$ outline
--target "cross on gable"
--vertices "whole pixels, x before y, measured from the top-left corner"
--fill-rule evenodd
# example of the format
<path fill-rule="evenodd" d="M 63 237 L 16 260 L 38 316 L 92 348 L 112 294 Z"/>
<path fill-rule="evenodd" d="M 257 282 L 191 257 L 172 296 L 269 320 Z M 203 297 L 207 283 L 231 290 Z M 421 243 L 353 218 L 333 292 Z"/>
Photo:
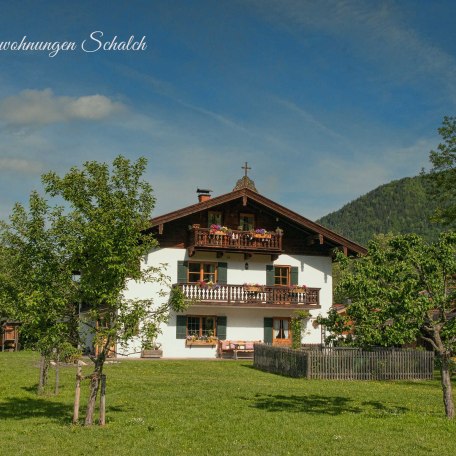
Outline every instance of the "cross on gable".
<path fill-rule="evenodd" d="M 251 167 L 248 167 L 248 162 L 245 162 L 245 165 L 242 167 L 241 168 L 245 170 L 245 177 L 247 177 L 248 170 L 251 170 Z"/>

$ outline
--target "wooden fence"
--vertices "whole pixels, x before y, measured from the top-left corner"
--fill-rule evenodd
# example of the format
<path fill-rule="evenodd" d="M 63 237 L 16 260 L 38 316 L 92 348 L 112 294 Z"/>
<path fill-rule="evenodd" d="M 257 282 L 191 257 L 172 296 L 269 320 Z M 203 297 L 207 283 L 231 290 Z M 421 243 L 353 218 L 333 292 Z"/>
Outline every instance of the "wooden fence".
<path fill-rule="evenodd" d="M 434 352 L 405 349 L 387 349 L 367 351 L 355 348 L 337 348 L 305 349 L 295 350 L 263 344 L 255 344 L 254 357 L 254 367 L 264 371 L 295 377 L 305 377 L 311 379 L 368 380 L 424 380 L 433 378 L 434 362 Z"/>

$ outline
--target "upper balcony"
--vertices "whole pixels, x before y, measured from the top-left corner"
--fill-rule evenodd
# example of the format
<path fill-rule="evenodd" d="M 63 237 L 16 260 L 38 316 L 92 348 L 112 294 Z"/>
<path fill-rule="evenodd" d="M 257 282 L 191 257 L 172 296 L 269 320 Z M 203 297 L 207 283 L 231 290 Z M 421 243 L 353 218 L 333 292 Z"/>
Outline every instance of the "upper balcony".
<path fill-rule="evenodd" d="M 280 308 L 285 309 L 320 309 L 320 288 L 311 288 L 301 289 L 297 287 L 294 289 L 288 287 L 272 286 L 219 285 L 201 287 L 199 284 L 191 283 L 185 283 L 175 285 L 180 287 L 186 297 L 195 305 L 223 306 L 244 307 Z"/>
<path fill-rule="evenodd" d="M 202 228 L 198 225 L 193 225 L 191 234 L 189 250 L 191 252 L 197 250 L 220 251 L 226 251 L 246 253 L 254 253 L 277 254 L 282 253 L 282 232 L 268 232 L 264 233 L 260 232 L 235 230 L 228 229 L 222 230 L 216 230 L 208 228 Z"/>

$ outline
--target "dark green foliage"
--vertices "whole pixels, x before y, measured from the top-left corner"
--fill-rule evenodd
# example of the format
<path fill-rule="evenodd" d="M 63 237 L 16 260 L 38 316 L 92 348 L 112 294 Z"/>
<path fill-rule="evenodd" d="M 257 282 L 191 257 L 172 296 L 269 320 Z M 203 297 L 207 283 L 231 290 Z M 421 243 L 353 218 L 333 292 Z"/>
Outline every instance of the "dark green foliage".
<path fill-rule="evenodd" d="M 302 332 L 303 320 L 309 318 L 310 314 L 308 310 L 305 310 L 296 312 L 291 319 L 292 349 L 297 349 L 301 348 Z"/>
<path fill-rule="evenodd" d="M 427 176 L 430 187 L 430 192 L 432 199 L 437 205 L 433 219 L 445 225 L 453 227 L 456 225 L 456 121 L 456 117 L 444 117 L 442 124 L 438 131 L 443 140 L 438 146 L 437 151 L 431 151 L 429 157 L 433 167 Z"/>
<path fill-rule="evenodd" d="M 400 179 L 381 186 L 351 202 L 340 209 L 321 218 L 317 222 L 339 233 L 348 238 L 365 245 L 375 234 L 386 233 L 402 234 L 415 233 L 430 241 L 436 240 L 442 227 L 429 221 L 436 208 L 436 203 L 429 194 L 429 183 L 424 176 L 416 176 L 416 177 Z"/>

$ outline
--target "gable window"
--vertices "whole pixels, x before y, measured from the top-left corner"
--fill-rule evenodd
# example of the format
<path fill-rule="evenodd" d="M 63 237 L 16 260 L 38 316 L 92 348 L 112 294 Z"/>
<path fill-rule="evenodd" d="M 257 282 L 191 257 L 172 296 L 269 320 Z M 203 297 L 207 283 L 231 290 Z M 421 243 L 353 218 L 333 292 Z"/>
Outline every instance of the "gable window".
<path fill-rule="evenodd" d="M 210 228 L 212 224 L 213 225 L 222 225 L 222 212 L 218 211 L 208 211 L 208 223 L 207 227 Z"/>
<path fill-rule="evenodd" d="M 201 281 L 217 283 L 217 263 L 201 262 L 189 262 L 188 267 L 188 283 L 195 283 Z"/>
<path fill-rule="evenodd" d="M 249 231 L 254 230 L 255 226 L 255 218 L 253 214 L 242 213 L 241 212 L 240 217 L 239 229 L 243 231 Z"/>

